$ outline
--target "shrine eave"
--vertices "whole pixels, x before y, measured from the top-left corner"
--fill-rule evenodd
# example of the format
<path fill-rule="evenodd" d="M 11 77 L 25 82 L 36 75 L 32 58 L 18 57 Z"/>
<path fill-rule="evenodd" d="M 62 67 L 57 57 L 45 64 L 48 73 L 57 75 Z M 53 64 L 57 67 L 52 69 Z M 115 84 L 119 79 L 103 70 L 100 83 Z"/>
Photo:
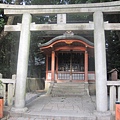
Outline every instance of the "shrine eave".
<path fill-rule="evenodd" d="M 45 47 L 50 45 L 55 42 L 61 40 L 79 40 L 87 44 L 92 47 L 94 47 L 94 43 L 93 43 L 87 39 L 81 36 L 75 35 L 60 35 L 62 36 L 58 36 L 45 43 L 42 44 L 40 43 L 39 42 L 38 47 L 42 48 L 40 47 Z"/>

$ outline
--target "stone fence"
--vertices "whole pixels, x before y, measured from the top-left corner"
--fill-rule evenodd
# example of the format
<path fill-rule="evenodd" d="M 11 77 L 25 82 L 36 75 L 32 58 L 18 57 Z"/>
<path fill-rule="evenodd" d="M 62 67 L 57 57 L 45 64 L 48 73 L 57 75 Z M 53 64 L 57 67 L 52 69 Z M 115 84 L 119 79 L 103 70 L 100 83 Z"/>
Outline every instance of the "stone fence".
<path fill-rule="evenodd" d="M 2 74 L 0 72 L 0 80 L 2 81 L 3 85 L 3 91 L 4 105 L 9 106 L 13 105 L 14 98 L 15 92 L 15 87 L 16 79 L 16 75 L 12 75 L 12 78 L 10 79 L 2 78 Z M 27 78 L 26 91 L 27 92 L 35 92 L 41 90 L 45 89 L 44 88 L 44 79 L 34 78 Z M 1 90 L 0 93 L 2 92 Z"/>
<path fill-rule="evenodd" d="M 120 101 L 120 80 L 116 80 L 118 81 L 107 81 L 108 92 L 109 98 L 109 110 L 111 111 L 115 111 L 115 105 L 116 101 Z"/>
<path fill-rule="evenodd" d="M 3 91 L 4 105 L 12 106 L 11 105 L 13 104 L 13 100 L 15 91 L 15 83 L 16 75 L 12 75 L 12 78 L 10 79 L 2 78 L 2 74 L 0 72 L 0 80 L 2 81 L 3 85 Z"/>
<path fill-rule="evenodd" d="M 0 79 L 3 83 L 4 101 L 4 105 L 10 106 L 13 105 L 14 97 L 15 89 L 15 85 L 16 75 L 12 75 L 12 78 L 10 79 L 2 78 L 2 74 L 0 72 Z M 120 80 L 116 80 L 118 81 L 107 81 L 108 92 L 109 98 L 109 110 L 111 111 L 115 111 L 115 103 L 116 101 L 120 101 Z M 42 80 L 38 78 L 27 78 L 27 82 L 26 87 L 27 92 L 34 92 L 38 90 L 44 89 L 44 80 Z"/>
<path fill-rule="evenodd" d="M 44 86 L 45 82 L 44 84 L 45 80 L 41 78 L 29 78 L 28 76 L 26 86 L 26 91 L 29 92 L 36 92 L 40 90 L 44 90 Z"/>

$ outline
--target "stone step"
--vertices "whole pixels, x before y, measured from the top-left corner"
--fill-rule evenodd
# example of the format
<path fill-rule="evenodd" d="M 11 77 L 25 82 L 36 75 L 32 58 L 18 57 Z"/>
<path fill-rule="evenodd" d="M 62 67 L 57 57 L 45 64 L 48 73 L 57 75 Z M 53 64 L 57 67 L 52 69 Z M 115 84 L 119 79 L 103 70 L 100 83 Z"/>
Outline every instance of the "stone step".
<path fill-rule="evenodd" d="M 52 91 L 51 94 L 55 94 L 53 93 L 60 94 L 73 94 L 77 93 L 75 94 L 80 93 L 85 93 L 86 91 L 81 92 L 77 92 L 73 91 L 74 92 L 64 91 Z"/>
<path fill-rule="evenodd" d="M 57 94 L 79 94 L 86 93 L 88 92 L 84 90 L 83 92 L 77 92 L 73 91 L 75 92 L 70 92 L 58 91 L 52 91 L 52 94 L 56 93 Z"/>
<path fill-rule="evenodd" d="M 58 97 L 63 96 L 67 96 L 65 97 L 70 96 L 77 96 L 88 95 L 86 90 L 81 91 L 83 92 L 79 92 L 73 91 L 72 92 L 66 91 L 68 92 L 62 91 L 52 91 L 51 95 L 54 96 L 60 96 Z"/>
<path fill-rule="evenodd" d="M 83 89 L 52 89 L 52 93 L 54 91 L 58 92 L 69 93 L 76 93 L 74 92 L 78 93 L 85 92 L 87 90 Z"/>
<path fill-rule="evenodd" d="M 20 115 L 17 115 L 17 117 L 13 116 L 12 116 L 7 120 L 17 120 L 15 119 L 24 120 L 97 120 L 96 117 L 97 116 L 92 115 L 94 116 L 80 116 L 82 117 L 78 116 L 67 116 L 63 115 L 65 116 L 62 116 L 58 115 L 60 116 L 56 115 L 55 116 L 49 115 L 35 115 L 23 114 L 22 116 L 18 117 Z"/>
<path fill-rule="evenodd" d="M 61 89 L 57 90 L 59 89 L 55 90 L 53 88 L 52 92 L 56 92 L 65 93 L 82 93 L 88 91 L 84 89 L 78 90 L 80 89 L 74 90 L 67 90 Z"/>
<path fill-rule="evenodd" d="M 51 88 L 58 89 L 85 89 L 85 87 L 79 87 L 73 86 L 75 87 L 71 86 L 73 87 L 65 86 L 54 86 Z"/>
<path fill-rule="evenodd" d="M 83 86 L 84 88 L 85 84 L 83 83 L 77 83 L 79 84 L 73 83 L 55 83 L 54 86 L 65 86 L 69 87 L 70 85 L 70 87 L 74 86 L 78 87 L 76 86 L 81 87 Z"/>
<path fill-rule="evenodd" d="M 86 93 L 82 94 L 53 94 L 50 96 L 55 97 L 80 97 L 88 94 Z"/>
<path fill-rule="evenodd" d="M 53 88 L 63 88 L 70 89 L 75 88 L 84 89 L 86 87 L 84 86 L 59 86 L 55 85 L 57 86 L 53 86 Z"/>
<path fill-rule="evenodd" d="M 68 90 L 53 90 L 50 92 L 55 93 L 53 92 L 58 93 L 64 93 L 62 94 L 67 93 L 72 93 L 70 94 L 75 93 L 82 93 L 87 91 L 85 90 L 70 90 L 72 91 Z"/>
<path fill-rule="evenodd" d="M 50 95 L 53 96 L 57 96 L 55 97 L 60 96 L 77 96 L 88 95 L 87 90 L 85 90 L 85 84 L 83 83 L 54 83 L 52 87 L 51 85 L 51 90 Z"/>

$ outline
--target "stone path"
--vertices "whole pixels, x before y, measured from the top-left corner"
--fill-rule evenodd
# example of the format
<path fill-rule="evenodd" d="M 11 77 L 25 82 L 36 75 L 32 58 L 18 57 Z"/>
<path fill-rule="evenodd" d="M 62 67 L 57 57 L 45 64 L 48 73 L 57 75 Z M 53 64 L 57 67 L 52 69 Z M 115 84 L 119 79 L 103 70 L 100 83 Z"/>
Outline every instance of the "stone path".
<path fill-rule="evenodd" d="M 95 109 L 95 97 L 84 96 L 78 97 L 50 97 L 52 96 L 41 95 L 41 96 L 37 98 L 33 101 L 28 104 L 27 103 L 28 111 L 23 114 L 13 113 L 11 113 L 12 116 L 7 120 L 96 120 L 96 118 L 93 113 Z"/>

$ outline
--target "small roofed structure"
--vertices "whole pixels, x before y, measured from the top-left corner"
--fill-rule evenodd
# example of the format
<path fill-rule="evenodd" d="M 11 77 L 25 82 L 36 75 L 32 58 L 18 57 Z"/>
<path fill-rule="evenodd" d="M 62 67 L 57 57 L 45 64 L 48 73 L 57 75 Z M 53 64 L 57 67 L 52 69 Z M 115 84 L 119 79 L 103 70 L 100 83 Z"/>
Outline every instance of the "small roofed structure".
<path fill-rule="evenodd" d="M 108 72 L 108 80 L 117 81 L 118 79 L 118 73 L 119 71 L 115 68 L 111 70 Z"/>

